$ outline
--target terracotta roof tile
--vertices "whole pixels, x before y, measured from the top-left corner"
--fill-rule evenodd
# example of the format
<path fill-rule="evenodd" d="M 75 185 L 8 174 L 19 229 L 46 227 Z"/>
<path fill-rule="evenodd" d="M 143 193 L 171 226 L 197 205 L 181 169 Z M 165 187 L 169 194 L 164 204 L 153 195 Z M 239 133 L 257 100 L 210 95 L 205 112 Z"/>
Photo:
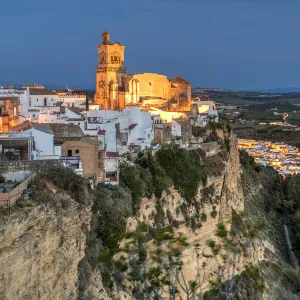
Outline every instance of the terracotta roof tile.
<path fill-rule="evenodd" d="M 106 131 L 107 130 L 101 130 L 101 129 L 98 131 L 98 135 L 105 135 Z"/>
<path fill-rule="evenodd" d="M 106 157 L 113 157 L 111 158 L 115 157 L 115 158 L 119 157 L 119 156 L 118 152 L 106 152 Z"/>
<path fill-rule="evenodd" d="M 129 130 L 130 130 L 134 129 L 137 125 L 138 124 L 132 124 L 129 126 Z"/>

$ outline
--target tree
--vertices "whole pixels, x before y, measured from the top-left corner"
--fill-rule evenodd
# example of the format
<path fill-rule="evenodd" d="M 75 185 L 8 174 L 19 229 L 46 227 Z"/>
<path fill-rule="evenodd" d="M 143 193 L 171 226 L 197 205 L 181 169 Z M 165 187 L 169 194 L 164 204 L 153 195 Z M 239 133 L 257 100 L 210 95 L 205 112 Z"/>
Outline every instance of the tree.
<path fill-rule="evenodd" d="M 180 234 L 175 234 L 170 227 L 166 230 L 149 228 L 145 223 L 139 223 L 135 232 L 127 233 L 115 255 L 108 253 L 101 253 L 100 260 L 104 263 L 109 264 L 114 278 L 118 281 L 119 288 L 133 299 L 140 300 L 161 299 L 159 300 L 170 299 L 174 300 L 184 296 L 182 299 L 192 300 L 201 299 L 235 299 L 245 284 L 245 276 L 241 276 L 236 274 L 237 265 L 243 252 L 243 247 L 249 247 L 249 243 L 252 235 L 248 233 L 244 243 L 233 241 L 236 233 L 232 232 L 228 232 L 223 224 L 218 224 L 216 232 L 219 242 L 212 240 L 208 242 L 206 249 L 210 250 L 209 255 L 205 256 L 203 251 L 200 255 L 199 244 L 189 245 L 185 237 Z M 183 263 L 182 256 L 183 252 L 188 246 L 192 248 L 195 254 L 196 262 L 195 278 L 188 281 L 183 271 Z M 211 279 L 211 275 L 206 274 L 206 265 L 205 261 L 201 263 L 202 259 L 208 257 L 216 262 L 218 267 L 216 274 Z M 244 270 L 250 270 L 247 265 Z"/>
<path fill-rule="evenodd" d="M 202 284 L 200 276 L 193 281 L 187 281 L 183 272 L 183 264 L 181 258 L 182 250 L 189 245 L 181 234 L 176 236 L 172 230 L 163 231 L 159 230 L 152 231 L 153 239 L 151 242 L 147 242 L 147 236 L 149 232 L 148 226 L 141 222 L 135 232 L 127 234 L 122 246 L 114 257 L 107 253 L 103 253 L 99 259 L 103 262 L 109 262 L 112 268 L 113 275 L 117 281 L 121 290 L 134 299 L 140 300 L 161 299 L 176 299 L 179 294 L 185 294 L 187 299 L 197 299 L 202 292 L 201 286 Z M 199 267 L 199 274 L 200 274 L 200 265 Z"/>

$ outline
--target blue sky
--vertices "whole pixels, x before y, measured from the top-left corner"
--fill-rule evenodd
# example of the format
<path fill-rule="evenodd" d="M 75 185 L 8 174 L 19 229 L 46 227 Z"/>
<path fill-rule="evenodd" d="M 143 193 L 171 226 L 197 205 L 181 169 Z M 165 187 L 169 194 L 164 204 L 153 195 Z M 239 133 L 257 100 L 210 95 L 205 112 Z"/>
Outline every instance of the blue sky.
<path fill-rule="evenodd" d="M 179 75 L 190 81 L 194 86 L 250 89 L 300 86 L 300 21 L 299 17 L 300 1 L 286 0 L 115 0 L 0 0 L 0 83 L 24 83 L 33 82 L 47 84 L 93 84 L 95 80 L 95 69 L 97 61 L 97 46 L 101 40 L 101 34 L 105 28 L 111 33 L 111 39 L 125 45 L 125 63 L 129 73 L 155 72 L 171 76 Z"/>

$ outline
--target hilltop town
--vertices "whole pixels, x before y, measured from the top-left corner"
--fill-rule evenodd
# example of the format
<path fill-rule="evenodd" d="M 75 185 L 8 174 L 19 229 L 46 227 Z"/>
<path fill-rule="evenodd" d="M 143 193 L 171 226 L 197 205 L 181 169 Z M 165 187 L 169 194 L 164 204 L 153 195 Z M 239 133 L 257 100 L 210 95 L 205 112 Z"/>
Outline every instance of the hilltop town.
<path fill-rule="evenodd" d="M 185 148 L 194 145 L 193 128 L 204 128 L 211 119 L 218 123 L 218 113 L 214 100 L 203 101 L 199 98 L 192 99 L 191 90 L 191 84 L 177 75 L 170 80 L 164 75 L 152 73 L 132 74 L 126 74 L 124 47 L 118 42 L 111 42 L 109 33 L 103 32 L 102 40 L 98 47 L 98 62 L 96 70 L 96 82 L 94 99 L 90 99 L 87 92 L 71 88 L 64 90 L 52 90 L 36 83 L 26 84 L 17 89 L 12 84 L 0 89 L 0 149 L 2 161 L 56 161 L 72 169 L 77 173 L 89 179 L 94 185 L 100 182 L 115 184 L 119 183 L 120 156 L 148 149 L 157 149 L 161 145 L 174 142 Z"/>
<path fill-rule="evenodd" d="M 182 281 L 191 283 L 192 294 L 187 285 L 175 284 L 170 291 L 171 298 L 181 299 L 185 293 L 188 299 L 197 299 L 192 295 L 197 289 L 201 299 L 234 299 L 233 294 L 247 300 L 264 299 L 273 294 L 298 296 L 300 283 L 298 275 L 291 272 L 299 270 L 298 260 L 300 256 L 298 228 L 300 204 L 297 195 L 298 180 L 300 169 L 300 154 L 297 148 L 284 143 L 247 139 L 238 139 L 225 117 L 234 109 L 218 107 L 210 95 L 192 95 L 192 87 L 188 81 L 178 76 L 168 79 L 165 75 L 153 73 L 126 74 L 124 47 L 118 42 L 111 42 L 109 33 L 104 32 L 98 50 L 95 92 L 93 96 L 87 91 L 69 87 L 65 90 L 53 90 L 37 83 L 25 84 L 19 88 L 9 85 L 0 89 L 0 213 L 3 218 L 0 224 L 0 275 L 3 287 L 0 291 L 0 299 L 123 299 L 125 283 L 138 272 L 145 275 L 146 263 L 157 257 L 148 276 L 138 276 L 137 292 L 142 294 L 135 297 L 136 291 L 129 286 L 129 299 L 153 299 L 149 294 L 149 284 L 164 295 L 171 273 L 179 273 Z M 128 236 L 134 239 L 137 232 L 138 256 L 143 268 L 132 263 L 127 247 L 116 272 L 113 263 L 118 254 L 122 254 L 122 240 Z M 148 251 L 143 247 L 155 245 L 156 238 L 158 248 Z M 172 252 L 163 252 L 169 242 Z M 286 207 L 290 210 L 291 220 L 286 217 Z M 160 268 L 166 276 L 161 278 Z M 227 286 L 225 294 L 221 290 Z"/>

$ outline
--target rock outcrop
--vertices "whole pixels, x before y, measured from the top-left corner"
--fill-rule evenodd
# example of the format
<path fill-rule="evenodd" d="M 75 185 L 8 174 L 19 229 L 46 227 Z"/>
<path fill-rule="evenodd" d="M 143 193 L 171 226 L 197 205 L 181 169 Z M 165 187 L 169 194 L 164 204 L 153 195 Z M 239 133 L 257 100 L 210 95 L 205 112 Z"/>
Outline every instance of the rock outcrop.
<path fill-rule="evenodd" d="M 70 204 L 66 210 L 53 205 L 41 204 L 33 204 L 33 207 L 19 208 L 14 211 L 11 216 L 1 220 L 0 227 L 0 298 L 9 300 L 26 299 L 77 299 L 77 269 L 79 262 L 83 257 L 85 253 L 85 248 L 86 236 L 89 230 L 91 213 L 89 208 L 80 206 L 69 198 Z"/>
<path fill-rule="evenodd" d="M 105 290 L 104 278 L 96 259 L 102 247 L 101 241 L 90 228 L 97 228 L 92 224 L 96 222 L 99 215 L 92 216 L 90 205 L 80 205 L 66 194 L 58 194 L 53 192 L 60 200 L 67 199 L 68 205 L 40 204 L 31 202 L 28 206 L 15 209 L 11 215 L 2 219 L 0 225 L 0 297 L 7 300 L 30 299 L 84 300 L 89 299 L 107 300 L 123 298 L 116 291 L 110 292 Z M 259 292 L 256 299 L 278 299 L 268 297 L 275 288 L 272 282 L 274 272 L 280 269 L 274 265 L 280 260 L 285 268 L 289 268 L 288 259 L 282 255 L 285 249 L 284 234 L 280 222 L 269 216 L 266 218 L 259 205 L 268 194 L 255 178 L 248 178 L 242 171 L 235 135 L 218 130 L 218 136 L 228 143 L 227 151 L 220 148 L 220 153 L 206 157 L 209 164 L 207 184 L 200 183 L 194 203 L 187 203 L 180 192 L 173 187 L 164 191 L 160 199 L 154 197 L 142 199 L 138 216 L 127 218 L 127 230 L 134 230 L 138 221 L 142 221 L 153 227 L 170 225 L 187 237 L 189 244 L 200 244 L 196 253 L 193 247 L 187 247 L 182 256 L 184 265 L 183 271 L 187 279 L 194 279 L 197 272 L 197 263 L 201 264 L 205 261 L 205 267 L 202 271 L 206 281 L 213 278 L 218 268 L 207 244 L 212 239 L 218 240 L 215 234 L 217 224 L 221 222 L 228 224 L 231 220 L 233 213 L 244 212 L 247 218 L 257 223 L 263 220 L 267 228 L 260 237 L 251 241 L 236 267 L 236 274 L 242 271 L 244 265 L 249 263 L 259 265 L 266 278 L 266 288 L 264 292 Z M 283 290 L 290 295 L 295 296 L 288 290 Z M 282 282 L 275 285 L 281 289 Z M 267 277 L 272 278 L 268 282 Z"/>

